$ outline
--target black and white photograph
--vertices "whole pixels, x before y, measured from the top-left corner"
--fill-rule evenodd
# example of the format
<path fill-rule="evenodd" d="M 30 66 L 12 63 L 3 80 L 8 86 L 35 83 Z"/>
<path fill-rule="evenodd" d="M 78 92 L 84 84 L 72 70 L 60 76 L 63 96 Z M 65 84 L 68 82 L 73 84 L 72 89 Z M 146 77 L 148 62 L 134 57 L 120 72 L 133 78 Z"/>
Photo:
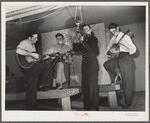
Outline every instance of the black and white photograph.
<path fill-rule="evenodd" d="M 27 1 L 13 2 L 1 2 L 1 31 L 1 61 L 1 99 L 2 121 L 47 121 L 51 122 L 58 121 L 148 121 L 149 119 L 149 60 L 149 43 L 148 39 L 149 33 L 149 11 L 148 2 L 49 2 L 25 2 Z"/>

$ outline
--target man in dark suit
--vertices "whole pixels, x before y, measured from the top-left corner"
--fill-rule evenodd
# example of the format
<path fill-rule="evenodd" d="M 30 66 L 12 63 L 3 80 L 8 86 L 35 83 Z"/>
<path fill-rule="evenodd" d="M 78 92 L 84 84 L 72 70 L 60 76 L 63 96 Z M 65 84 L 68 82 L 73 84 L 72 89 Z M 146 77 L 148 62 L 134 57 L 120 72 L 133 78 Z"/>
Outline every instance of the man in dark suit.
<path fill-rule="evenodd" d="M 89 111 L 89 110 L 98 111 L 99 109 L 99 93 L 98 80 L 98 76 L 99 66 L 97 56 L 99 53 L 98 44 L 98 40 L 95 36 L 94 38 L 94 32 L 93 34 L 91 27 L 88 25 L 86 24 L 82 26 L 82 32 L 84 36 L 81 36 L 79 40 L 79 41 L 73 43 L 73 49 L 75 52 L 82 51 L 82 88 L 83 96 L 84 110 Z"/>

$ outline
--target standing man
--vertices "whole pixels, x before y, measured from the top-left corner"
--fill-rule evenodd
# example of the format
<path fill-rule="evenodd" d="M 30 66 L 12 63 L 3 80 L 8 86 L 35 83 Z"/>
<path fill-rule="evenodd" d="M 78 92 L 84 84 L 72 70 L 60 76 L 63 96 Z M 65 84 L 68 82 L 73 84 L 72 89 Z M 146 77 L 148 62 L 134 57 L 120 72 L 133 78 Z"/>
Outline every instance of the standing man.
<path fill-rule="evenodd" d="M 69 84 L 68 86 L 69 82 L 69 66 L 68 62 L 69 64 L 69 58 L 68 60 L 69 56 L 67 59 L 67 55 L 68 55 L 70 54 L 66 54 L 66 56 L 65 56 L 57 63 L 55 67 L 55 72 L 56 70 L 54 77 L 54 82 L 56 82 L 56 89 L 63 89 L 63 87 L 65 88 L 68 88 Z M 60 33 L 58 33 L 54 36 L 56 37 L 57 44 L 53 46 L 49 49 L 44 52 L 44 54 L 53 54 L 57 53 L 64 54 L 68 51 L 70 51 L 70 47 L 69 46 L 65 44 L 64 36 Z M 64 87 L 64 83 L 65 83 L 65 87 Z"/>
<path fill-rule="evenodd" d="M 27 77 L 28 81 L 27 85 L 26 102 L 26 110 L 36 110 L 36 102 L 37 92 L 38 82 L 38 78 L 39 74 L 40 74 L 46 70 L 47 70 L 48 65 L 44 63 L 40 63 L 38 64 L 33 64 L 30 68 L 26 69 L 25 68 L 21 68 L 26 77 Z M 36 51 L 35 44 L 38 40 L 38 35 L 35 31 L 31 30 L 30 29 L 27 35 L 28 38 L 20 42 L 21 43 L 17 46 L 16 53 L 25 57 L 26 61 L 30 63 L 31 62 L 40 60 L 39 59 L 39 54 L 35 53 Z"/>
<path fill-rule="evenodd" d="M 109 49 L 112 53 L 115 51 L 111 50 L 110 50 L 112 45 L 115 43 L 116 45 L 119 42 L 119 54 L 118 58 L 113 58 L 105 62 L 104 65 L 105 68 L 108 72 L 113 83 L 115 84 L 116 80 L 117 80 L 116 77 L 119 79 L 115 70 L 116 68 L 120 68 L 121 75 L 122 77 L 122 81 L 124 93 L 125 101 L 125 105 L 122 105 L 122 108 L 129 108 L 131 106 L 132 102 L 132 92 L 133 74 L 133 59 L 131 55 L 135 53 L 136 52 L 136 48 L 131 39 L 128 35 L 124 35 L 125 34 L 118 30 L 120 29 L 119 28 L 118 25 L 114 23 L 111 23 L 108 28 L 109 30 L 113 35 L 113 36 L 108 45 L 107 51 L 109 51 Z M 124 36 L 122 39 L 123 34 Z M 119 41 L 120 40 L 120 43 Z"/>
<path fill-rule="evenodd" d="M 98 40 L 94 35 L 90 26 L 86 24 L 82 26 L 82 31 L 84 36 L 81 36 L 80 41 L 81 42 L 74 42 L 73 45 L 73 49 L 75 52 L 82 51 L 82 85 L 83 99 L 84 107 L 83 109 L 87 111 L 91 110 L 92 111 L 98 111 L 99 109 L 99 91 L 98 80 L 98 76 L 99 66 L 97 57 L 99 54 L 98 44 Z"/>

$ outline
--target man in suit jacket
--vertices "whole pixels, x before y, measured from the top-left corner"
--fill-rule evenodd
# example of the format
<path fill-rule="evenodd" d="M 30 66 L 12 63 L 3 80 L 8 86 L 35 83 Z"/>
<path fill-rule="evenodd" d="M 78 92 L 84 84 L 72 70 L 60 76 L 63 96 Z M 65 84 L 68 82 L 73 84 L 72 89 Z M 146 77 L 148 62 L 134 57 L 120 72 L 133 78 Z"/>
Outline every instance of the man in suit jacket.
<path fill-rule="evenodd" d="M 91 27 L 88 25 L 86 24 L 82 26 L 82 31 L 84 35 L 80 37 L 80 41 L 78 42 L 74 42 L 73 45 L 73 49 L 75 52 L 82 51 L 82 88 L 83 96 L 84 110 L 88 111 L 89 110 L 98 111 L 99 109 L 99 93 L 98 80 L 98 76 L 99 66 L 97 56 L 99 53 L 98 44 L 98 40 L 95 36 L 94 38 L 94 32 L 93 34 Z"/>

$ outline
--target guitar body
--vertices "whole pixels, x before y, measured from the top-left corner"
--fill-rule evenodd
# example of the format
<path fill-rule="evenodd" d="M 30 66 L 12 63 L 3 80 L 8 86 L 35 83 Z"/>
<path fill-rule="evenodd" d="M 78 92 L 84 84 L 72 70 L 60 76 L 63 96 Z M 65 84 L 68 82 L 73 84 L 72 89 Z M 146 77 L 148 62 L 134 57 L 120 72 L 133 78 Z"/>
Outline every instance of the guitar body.
<path fill-rule="evenodd" d="M 107 55 L 108 55 L 112 56 L 110 57 L 114 59 L 118 58 L 120 50 L 120 46 L 119 45 L 114 43 L 110 49 L 107 53 Z M 111 52 L 112 51 L 114 52 Z"/>
<path fill-rule="evenodd" d="M 33 62 L 29 62 L 27 61 L 25 56 L 17 54 L 17 59 L 18 63 L 21 68 L 28 69 L 32 67 L 34 63 Z"/>
<path fill-rule="evenodd" d="M 117 44 L 115 42 L 107 53 L 107 55 L 110 55 L 110 58 L 117 59 L 119 55 L 120 50 L 120 46 L 119 43 L 126 34 L 130 33 L 130 32 L 129 28 L 119 40 Z"/>

